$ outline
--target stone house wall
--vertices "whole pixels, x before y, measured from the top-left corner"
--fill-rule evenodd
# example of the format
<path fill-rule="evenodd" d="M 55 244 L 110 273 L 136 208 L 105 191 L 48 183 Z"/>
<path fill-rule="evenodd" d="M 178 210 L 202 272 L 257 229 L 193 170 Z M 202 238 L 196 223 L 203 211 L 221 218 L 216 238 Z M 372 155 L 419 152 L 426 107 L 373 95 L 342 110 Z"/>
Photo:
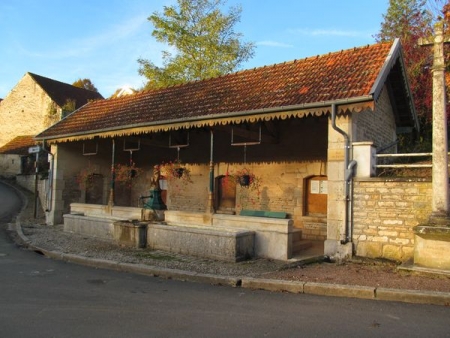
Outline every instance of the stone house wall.
<path fill-rule="evenodd" d="M 373 143 L 375 147 L 382 147 L 393 142 L 397 138 L 396 133 L 396 125 L 394 115 L 388 93 L 386 88 L 384 88 L 379 98 L 376 102 L 375 111 L 368 110 L 358 113 L 352 115 L 354 133 L 352 141 L 355 142 L 360 142 L 369 141 Z"/>
<path fill-rule="evenodd" d="M 247 166 L 255 175 L 259 181 L 259 188 L 246 188 L 236 184 L 236 213 L 243 209 L 282 211 L 286 212 L 294 219 L 294 223 L 300 228 L 302 224 L 303 210 L 303 178 L 326 171 L 325 165 L 319 162 L 306 164 L 297 162 L 290 163 L 273 163 L 269 165 L 250 163 Z M 188 165 L 193 183 L 188 183 L 176 179 L 169 181 L 169 189 L 171 189 L 168 206 L 174 210 L 204 212 L 207 206 L 209 181 L 209 165 Z M 242 168 L 242 165 L 236 164 L 219 163 L 215 165 L 215 177 L 231 174 Z"/>
<path fill-rule="evenodd" d="M 383 258 L 398 261 L 406 261 L 413 258 L 414 246 L 414 234 L 412 228 L 417 225 L 426 221 L 431 211 L 432 188 L 431 182 L 422 180 L 367 178 L 369 179 L 355 179 L 353 185 L 353 241 L 356 255 L 371 258 Z"/>
<path fill-rule="evenodd" d="M 42 89 L 31 77 L 28 72 L 1 102 L 0 100 L 0 124 L 2 127 L 2 131 L 0 134 L 0 147 L 4 145 L 17 136 L 24 135 L 35 135 L 59 120 L 61 112 L 60 107 L 55 107 L 50 98 Z"/>
<path fill-rule="evenodd" d="M 5 155 L 0 155 L 0 172 L 2 176 L 9 177 L 13 177 L 19 173 L 21 172 L 21 157 L 20 155 L 10 154 L 3 154 Z"/>

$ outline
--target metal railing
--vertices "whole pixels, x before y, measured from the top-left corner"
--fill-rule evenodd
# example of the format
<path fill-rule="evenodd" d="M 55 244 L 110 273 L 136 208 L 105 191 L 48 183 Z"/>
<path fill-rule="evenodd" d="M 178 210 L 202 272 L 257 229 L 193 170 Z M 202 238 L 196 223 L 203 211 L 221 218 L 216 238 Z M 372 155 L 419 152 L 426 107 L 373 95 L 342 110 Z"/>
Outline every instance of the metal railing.
<path fill-rule="evenodd" d="M 415 163 L 393 164 L 378 164 L 378 158 L 383 158 L 414 157 L 432 157 L 433 153 L 400 153 L 398 154 L 376 154 L 377 161 L 376 168 L 431 168 L 433 164 L 429 163 L 426 164 L 422 163 Z"/>

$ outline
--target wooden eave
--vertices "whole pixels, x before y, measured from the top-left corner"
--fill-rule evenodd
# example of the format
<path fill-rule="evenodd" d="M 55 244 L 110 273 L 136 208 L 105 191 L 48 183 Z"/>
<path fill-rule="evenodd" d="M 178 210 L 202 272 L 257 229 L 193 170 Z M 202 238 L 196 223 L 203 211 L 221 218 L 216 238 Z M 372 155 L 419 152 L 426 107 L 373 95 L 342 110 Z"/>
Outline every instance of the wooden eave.
<path fill-rule="evenodd" d="M 135 125 L 122 126 L 112 129 L 98 130 L 86 133 L 80 132 L 72 134 L 63 135 L 59 135 L 53 138 L 49 138 L 35 137 L 39 141 L 44 141 L 50 144 L 86 140 L 96 138 L 109 138 L 129 136 L 136 136 L 142 134 L 164 132 L 183 129 L 201 128 L 218 126 L 222 126 L 245 123 L 254 123 L 263 121 L 280 120 L 285 120 L 291 118 L 301 118 L 309 116 L 319 116 L 331 114 L 331 105 L 336 104 L 338 110 L 338 114 L 342 115 L 348 113 L 360 112 L 367 109 L 374 110 L 374 102 L 372 96 L 367 96 L 358 98 L 330 101 L 320 103 L 271 108 L 244 112 L 203 116 L 192 118 L 188 118 L 160 121 Z"/>

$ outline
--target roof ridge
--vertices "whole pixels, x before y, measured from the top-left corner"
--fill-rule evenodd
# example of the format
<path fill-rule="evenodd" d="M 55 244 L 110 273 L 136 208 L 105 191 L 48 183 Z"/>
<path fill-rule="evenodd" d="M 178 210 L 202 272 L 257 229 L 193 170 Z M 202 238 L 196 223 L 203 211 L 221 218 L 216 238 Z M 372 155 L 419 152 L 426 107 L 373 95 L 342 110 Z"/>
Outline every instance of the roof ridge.
<path fill-rule="evenodd" d="M 33 79 L 39 83 L 41 82 L 38 80 L 45 81 L 49 81 L 63 85 L 72 87 L 76 90 L 80 90 L 89 92 L 101 94 L 98 92 L 84 88 L 75 86 L 74 85 L 47 77 L 37 74 L 30 72 L 28 72 L 26 73 L 35 78 Z"/>
<path fill-rule="evenodd" d="M 268 68 L 275 68 L 282 65 L 286 65 L 298 63 L 309 60 L 316 59 L 324 57 L 329 57 L 338 54 L 346 52 L 353 52 L 357 50 L 371 47 L 380 44 L 391 44 L 391 42 L 382 42 L 371 45 L 367 44 L 368 45 L 359 46 L 346 49 L 342 49 L 338 51 L 331 51 L 327 53 L 304 57 L 305 58 L 295 59 L 291 60 L 272 64 L 255 67 L 248 69 L 244 69 L 229 73 L 219 75 L 215 77 L 210 77 L 203 79 L 199 79 L 176 84 L 170 85 L 166 87 L 152 88 L 144 89 L 132 95 L 137 95 L 151 92 L 155 93 L 168 90 L 169 89 L 179 88 L 209 81 L 213 81 L 222 78 L 236 76 L 239 74 L 243 74 L 257 71 L 261 69 Z M 120 99 L 118 98 L 108 98 L 105 100 Z"/>
<path fill-rule="evenodd" d="M 77 109 L 89 101 L 94 100 L 103 99 L 103 96 L 98 92 L 79 87 L 63 82 L 39 75 L 31 72 L 27 72 L 24 77 L 28 75 L 58 106 L 62 107 L 66 104 L 68 100 L 72 100 L 76 102 Z"/>

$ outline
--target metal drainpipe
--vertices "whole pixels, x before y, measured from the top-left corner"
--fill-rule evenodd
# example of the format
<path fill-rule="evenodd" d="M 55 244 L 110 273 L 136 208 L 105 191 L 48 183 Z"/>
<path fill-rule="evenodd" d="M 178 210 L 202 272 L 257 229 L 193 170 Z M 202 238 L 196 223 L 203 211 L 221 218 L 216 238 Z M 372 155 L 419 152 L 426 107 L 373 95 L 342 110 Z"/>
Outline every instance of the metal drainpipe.
<path fill-rule="evenodd" d="M 357 162 L 353 160 L 350 163 L 349 160 L 350 140 L 348 134 L 341 129 L 336 125 L 336 104 L 332 103 L 331 108 L 332 121 L 332 125 L 333 129 L 340 133 L 344 137 L 345 141 L 344 163 L 345 169 L 345 201 L 346 205 L 345 212 L 345 240 L 341 240 L 341 244 L 345 244 L 352 241 L 352 221 L 351 217 L 352 209 L 352 200 L 350 196 L 350 186 L 352 182 L 353 172 L 355 165 L 356 167 Z"/>
<path fill-rule="evenodd" d="M 45 149 L 45 138 L 43 141 L 43 145 L 42 149 L 49 155 L 51 156 L 51 160 L 49 173 L 48 178 L 48 190 L 49 188 L 48 195 L 48 203 L 47 207 L 45 211 L 49 213 L 52 209 L 53 186 L 53 182 L 54 162 L 54 154 L 52 154 L 49 150 Z"/>
<path fill-rule="evenodd" d="M 354 169 L 357 163 L 354 159 L 348 163 L 346 173 L 346 178 L 347 200 L 347 221 L 346 236 L 346 240 L 342 243 L 345 244 L 352 241 L 353 219 L 352 221 L 353 203 L 352 193 L 353 189 L 353 183 L 352 178 L 354 173 Z"/>

